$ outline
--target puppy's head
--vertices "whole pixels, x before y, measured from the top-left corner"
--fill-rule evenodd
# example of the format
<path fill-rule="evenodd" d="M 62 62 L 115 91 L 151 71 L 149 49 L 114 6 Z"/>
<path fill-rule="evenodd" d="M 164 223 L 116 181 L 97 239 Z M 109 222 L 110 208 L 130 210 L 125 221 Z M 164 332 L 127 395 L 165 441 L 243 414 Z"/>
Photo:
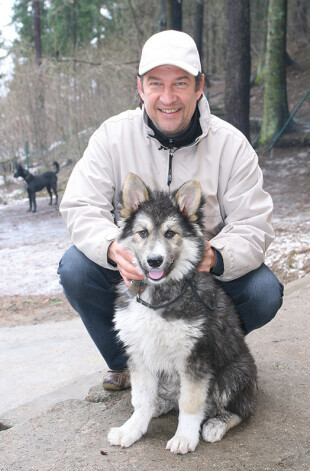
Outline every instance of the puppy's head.
<path fill-rule="evenodd" d="M 161 191 L 151 191 L 138 176 L 130 173 L 125 180 L 122 192 L 122 221 L 120 222 L 121 232 L 119 242 L 135 256 L 135 262 L 143 272 L 147 280 L 152 283 L 159 283 L 169 279 L 178 280 L 186 276 L 198 266 L 202 257 L 204 245 L 201 218 L 201 207 L 203 203 L 200 184 L 197 180 L 192 180 L 185 183 L 175 192 L 171 195 Z"/>

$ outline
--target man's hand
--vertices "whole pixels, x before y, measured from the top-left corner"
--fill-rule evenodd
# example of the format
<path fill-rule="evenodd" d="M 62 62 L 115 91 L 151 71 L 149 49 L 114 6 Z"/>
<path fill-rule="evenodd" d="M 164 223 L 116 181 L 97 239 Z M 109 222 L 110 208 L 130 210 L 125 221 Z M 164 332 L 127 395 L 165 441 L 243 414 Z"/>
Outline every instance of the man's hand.
<path fill-rule="evenodd" d="M 215 265 L 216 260 L 216 256 L 214 251 L 211 246 L 210 242 L 206 242 L 205 250 L 203 258 L 200 264 L 197 269 L 198 272 L 210 272 L 210 271 Z"/>
<path fill-rule="evenodd" d="M 133 255 L 123 248 L 121 246 L 117 241 L 113 241 L 110 245 L 108 251 L 108 258 L 116 263 L 118 267 L 120 273 L 124 280 L 125 283 L 129 288 L 130 284 L 130 280 L 140 280 L 144 279 L 144 275 L 138 270 L 136 266 L 132 264 Z"/>

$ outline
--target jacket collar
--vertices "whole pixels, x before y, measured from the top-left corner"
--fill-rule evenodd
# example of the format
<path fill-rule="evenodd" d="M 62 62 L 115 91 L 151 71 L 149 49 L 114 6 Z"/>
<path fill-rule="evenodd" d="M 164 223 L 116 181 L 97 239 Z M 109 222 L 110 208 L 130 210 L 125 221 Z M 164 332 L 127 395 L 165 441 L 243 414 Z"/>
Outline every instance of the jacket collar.
<path fill-rule="evenodd" d="M 186 130 L 180 133 L 173 137 L 168 137 L 166 136 L 158 130 L 150 118 L 148 116 L 148 123 L 149 127 L 153 130 L 153 135 L 160 143 L 164 148 L 179 148 L 193 144 L 202 133 L 202 131 L 199 120 L 200 114 L 197 106 L 192 118 L 190 124 Z"/>

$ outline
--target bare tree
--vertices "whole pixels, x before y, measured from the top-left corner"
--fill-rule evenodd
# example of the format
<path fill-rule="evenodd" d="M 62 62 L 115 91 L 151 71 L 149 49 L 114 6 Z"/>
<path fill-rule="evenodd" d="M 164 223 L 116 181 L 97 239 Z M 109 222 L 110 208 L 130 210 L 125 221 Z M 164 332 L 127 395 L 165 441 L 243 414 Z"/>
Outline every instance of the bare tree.
<path fill-rule="evenodd" d="M 251 67 L 250 52 L 250 9 L 249 0 L 227 0 L 227 40 L 226 73 L 225 104 L 227 121 L 237 127 L 249 140 L 250 134 L 249 117 L 250 95 L 250 71 Z"/>

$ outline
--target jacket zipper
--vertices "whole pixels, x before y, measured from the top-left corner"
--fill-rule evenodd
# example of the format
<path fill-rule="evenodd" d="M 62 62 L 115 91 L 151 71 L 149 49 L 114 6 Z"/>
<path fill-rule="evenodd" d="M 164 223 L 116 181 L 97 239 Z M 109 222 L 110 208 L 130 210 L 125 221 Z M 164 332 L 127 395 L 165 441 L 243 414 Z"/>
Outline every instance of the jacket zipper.
<path fill-rule="evenodd" d="M 167 183 L 167 185 L 169 188 L 172 181 L 172 161 L 174 154 L 174 153 L 177 149 L 178 148 L 173 148 L 173 138 L 172 138 L 168 140 L 170 141 L 169 155 L 168 170 Z M 190 147 L 194 144 L 197 144 L 198 140 L 198 138 L 191 144 L 183 147 L 186 148 L 186 147 Z M 162 145 L 157 149 L 160 150 L 165 149 L 167 150 L 168 148 Z M 149 135 L 149 137 L 153 137 L 151 136 Z"/>
<path fill-rule="evenodd" d="M 171 148 L 169 151 L 169 161 L 168 174 L 167 183 L 168 187 L 169 187 L 172 181 L 172 159 L 174 154 L 174 150 L 173 152 Z"/>
<path fill-rule="evenodd" d="M 169 157 L 168 174 L 167 183 L 168 187 L 169 187 L 172 181 L 172 160 L 174 155 L 173 144 L 173 138 L 169 139 L 171 147 L 169 149 Z"/>

